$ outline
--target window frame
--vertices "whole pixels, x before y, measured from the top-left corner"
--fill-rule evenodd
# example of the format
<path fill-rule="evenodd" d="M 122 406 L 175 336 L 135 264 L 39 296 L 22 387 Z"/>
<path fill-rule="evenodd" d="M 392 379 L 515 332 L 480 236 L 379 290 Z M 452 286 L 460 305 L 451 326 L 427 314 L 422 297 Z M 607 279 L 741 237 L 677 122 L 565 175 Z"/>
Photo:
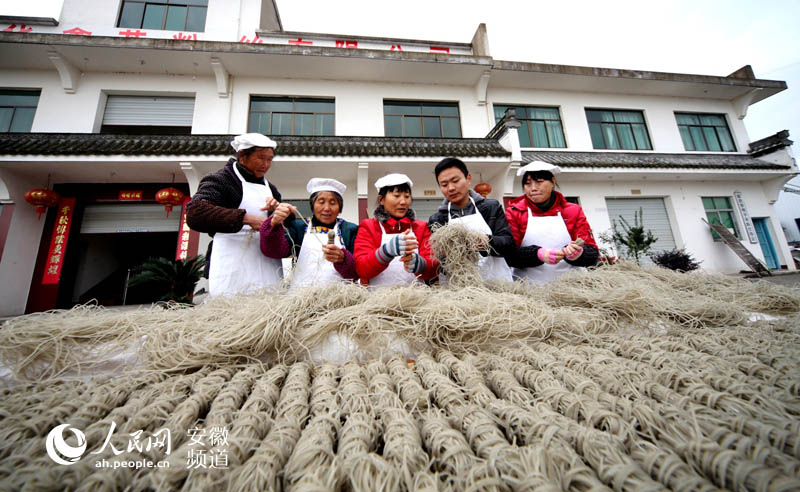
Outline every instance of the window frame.
<path fill-rule="evenodd" d="M 674 113 L 679 133 L 685 150 L 689 152 L 737 152 L 736 142 L 734 138 L 728 121 L 727 114 L 723 113 L 706 113 L 682 111 L 675 111 Z M 702 116 L 714 116 L 722 118 L 725 126 L 713 125 L 704 125 L 701 120 L 700 124 L 694 125 L 681 124 L 678 120 L 678 115 L 695 116 L 700 120 Z M 699 128 L 706 148 L 706 150 L 698 150 L 695 142 L 694 135 L 690 129 L 689 134 L 694 149 L 688 149 L 685 141 L 681 132 L 681 127 L 692 128 Z M 710 150 L 704 131 L 705 128 L 711 128 L 714 130 L 717 140 L 720 144 L 720 150 Z M 719 128 L 724 128 L 728 133 L 728 137 L 733 147 L 733 150 L 724 150 L 722 147 L 722 140 L 720 136 Z"/>
<path fill-rule="evenodd" d="M 157 28 L 146 28 L 148 29 L 163 30 L 177 32 L 205 32 L 206 23 L 208 18 L 208 0 L 205 4 L 195 3 L 199 0 L 121 0 L 116 25 L 117 28 L 144 29 L 143 24 L 148 5 L 156 5 L 165 7 L 161 22 L 161 27 Z M 125 26 L 121 25 L 126 4 L 142 4 L 142 16 L 137 26 Z M 186 12 L 184 16 L 182 29 L 168 29 L 166 24 L 169 13 L 169 6 L 178 7 L 186 7 Z M 202 8 L 205 12 L 203 20 L 203 25 L 201 30 L 196 30 L 188 29 L 187 24 L 191 8 Z"/>
<path fill-rule="evenodd" d="M 560 110 L 560 106 L 532 105 L 516 104 L 509 104 L 493 103 L 493 111 L 495 114 L 495 123 L 499 122 L 502 116 L 497 117 L 496 108 L 524 108 L 528 110 L 533 109 L 537 109 L 556 110 L 558 117 L 557 119 L 550 119 L 526 117 L 521 117 L 518 111 L 515 117 L 521 122 L 526 121 L 530 122 L 535 121 L 539 121 L 543 122 L 548 141 L 548 145 L 545 147 L 534 145 L 534 139 L 533 130 L 531 124 L 523 125 L 527 129 L 529 140 L 532 146 L 522 146 L 522 148 L 568 148 L 566 135 L 562 117 Z M 548 121 L 557 121 L 560 126 L 564 145 L 562 146 L 550 145 L 552 140 L 550 131 L 547 124 Z"/>
<path fill-rule="evenodd" d="M 250 99 L 248 107 L 248 123 L 247 127 L 249 132 L 257 132 L 269 135 L 308 136 L 336 136 L 335 98 L 308 96 L 285 96 L 281 95 L 275 96 L 250 95 Z M 279 111 L 264 111 L 258 110 L 254 113 L 261 114 L 269 114 L 269 132 L 262 132 L 260 128 L 252 128 L 251 121 L 254 111 L 252 107 L 253 102 L 258 100 L 267 102 L 271 101 L 280 102 L 291 102 L 292 106 L 291 112 Z M 297 111 L 295 108 L 297 102 L 326 102 L 331 104 L 333 109 L 329 112 Z M 291 118 L 290 123 L 291 133 L 287 134 L 272 132 L 274 124 L 274 113 L 283 114 L 290 114 Z M 295 127 L 295 115 L 312 115 L 312 134 L 296 134 L 294 129 Z M 315 129 L 317 125 L 317 119 L 313 117 L 318 115 L 330 115 L 333 119 L 333 128 L 331 134 L 315 133 Z"/>
<path fill-rule="evenodd" d="M 653 141 L 650 134 L 644 110 L 632 109 L 607 108 L 585 107 L 584 110 L 588 127 L 590 131 L 590 136 L 594 150 L 603 150 L 650 151 L 654 150 Z M 624 125 L 628 126 L 637 148 L 624 148 L 620 145 L 617 148 L 609 147 L 605 134 L 601 129 L 600 133 L 605 146 L 600 148 L 596 147 L 594 141 L 591 137 L 591 133 L 592 123 L 605 124 L 613 124 L 617 140 L 620 143 L 624 140 L 620 136 L 619 128 Z M 638 148 L 639 146 L 631 122 L 617 122 L 614 114 L 618 112 L 621 113 L 637 113 L 641 114 L 642 122 L 649 146 L 648 148 Z M 615 121 L 594 121 L 589 119 L 589 111 L 598 111 L 611 113 L 612 117 Z"/>
<path fill-rule="evenodd" d="M 720 216 L 720 212 L 729 213 L 730 215 L 734 230 L 733 234 L 737 239 L 742 240 L 741 228 L 739 226 L 736 210 L 734 206 L 735 201 L 732 196 L 701 196 L 700 198 L 708 223 L 713 223 L 726 227 Z M 729 208 L 719 208 L 716 206 L 715 199 L 728 199 Z M 712 238 L 716 241 L 721 241 L 721 238 L 715 231 L 711 230 Z M 712 200 L 713 209 L 706 208 L 706 199 Z M 713 222 L 711 215 L 715 214 L 719 222 Z"/>
<path fill-rule="evenodd" d="M 0 101 L 0 108 L 8 108 L 12 110 L 11 116 L 9 122 L 8 130 L 0 130 L 0 133 L 31 133 L 33 123 L 38 106 L 39 100 L 41 96 L 41 89 L 32 89 L 2 88 L 0 91 L 0 97 L 5 96 L 36 96 L 36 104 L 32 106 L 24 105 L 3 105 Z M 33 109 L 33 117 L 31 120 L 31 127 L 23 131 L 11 131 L 14 124 L 14 119 L 18 109 Z"/>
<path fill-rule="evenodd" d="M 456 101 L 413 100 L 393 99 L 383 99 L 383 108 L 384 136 L 388 137 L 407 138 L 462 138 L 463 134 L 460 115 L 460 103 Z M 407 113 L 387 113 L 386 108 L 387 104 L 418 105 L 420 110 L 419 114 Z M 386 120 L 387 116 L 397 116 L 401 117 L 401 121 L 402 135 L 387 135 L 387 129 Z M 438 118 L 440 136 L 425 136 L 425 118 Z M 406 135 L 406 119 L 409 117 L 417 117 L 420 121 L 420 125 L 419 136 L 410 136 Z M 438 107 L 455 108 L 457 114 L 455 116 L 445 115 L 438 115 L 424 114 L 424 107 Z M 458 136 L 444 136 L 443 119 L 455 119 L 458 125 Z"/>

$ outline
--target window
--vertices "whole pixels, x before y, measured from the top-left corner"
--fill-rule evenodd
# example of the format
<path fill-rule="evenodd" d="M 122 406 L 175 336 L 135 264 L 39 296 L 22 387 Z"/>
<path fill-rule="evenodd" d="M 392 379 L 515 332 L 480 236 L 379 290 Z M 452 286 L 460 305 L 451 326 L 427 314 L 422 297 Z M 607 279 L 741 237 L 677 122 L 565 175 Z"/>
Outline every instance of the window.
<path fill-rule="evenodd" d="M 708 114 L 676 113 L 676 118 L 685 150 L 690 151 L 719 151 L 734 152 L 736 149 L 724 115 Z"/>
<path fill-rule="evenodd" d="M 142 96 L 108 95 L 100 133 L 107 134 L 151 134 L 174 135 L 187 135 L 191 134 L 194 112 L 195 98 L 189 97 Z"/>
<path fill-rule="evenodd" d="M 299 98 L 283 97 L 252 97 L 250 104 L 249 131 L 272 135 L 326 135 L 330 136 L 334 135 L 334 99 Z"/>
<path fill-rule="evenodd" d="M 457 138 L 461 137 L 459 112 L 458 103 L 405 101 L 400 101 L 384 100 L 385 135 L 389 137 L 442 137 Z"/>
<path fill-rule="evenodd" d="M 558 108 L 548 107 L 518 106 L 495 105 L 494 110 L 496 122 L 500 121 L 507 109 L 513 107 L 516 111 L 516 117 L 521 123 L 518 133 L 521 147 L 565 148 L 566 146 L 559 112 Z"/>
<path fill-rule="evenodd" d="M 119 18 L 118 27 L 150 29 L 177 31 L 186 31 L 203 32 L 205 28 L 206 15 L 208 0 L 123 0 Z"/>
<path fill-rule="evenodd" d="M 580 205 L 580 198 L 577 196 L 565 196 L 565 200 L 570 203 L 574 203 L 575 204 Z"/>
<path fill-rule="evenodd" d="M 703 206 L 706 212 L 707 221 L 711 224 L 723 225 L 731 231 L 737 238 L 741 238 L 734 216 L 734 212 L 730 197 L 702 197 Z M 712 231 L 713 240 L 720 240 L 719 236 L 716 232 Z"/>
<path fill-rule="evenodd" d="M 10 90 L 0 90 L 0 132 L 4 133 L 15 132 L 30 132 L 39 98 L 40 91 Z"/>
<path fill-rule="evenodd" d="M 652 150 L 642 111 L 637 111 L 604 110 L 586 109 L 586 114 L 594 149 Z"/>

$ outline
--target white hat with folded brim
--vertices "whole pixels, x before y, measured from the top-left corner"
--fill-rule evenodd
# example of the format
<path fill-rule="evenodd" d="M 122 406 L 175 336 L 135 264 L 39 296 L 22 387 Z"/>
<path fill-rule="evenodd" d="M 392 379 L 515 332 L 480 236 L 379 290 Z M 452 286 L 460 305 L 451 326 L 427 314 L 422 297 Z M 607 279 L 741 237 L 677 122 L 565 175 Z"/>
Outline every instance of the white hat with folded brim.
<path fill-rule="evenodd" d="M 246 133 L 235 137 L 231 143 L 236 152 L 254 147 L 272 148 L 274 149 L 278 146 L 275 141 L 264 135 L 259 133 Z"/>
<path fill-rule="evenodd" d="M 307 185 L 307 193 L 312 194 L 324 191 L 331 191 L 337 193 L 342 197 L 346 189 L 346 185 L 334 179 L 326 178 L 312 178 Z"/>
<path fill-rule="evenodd" d="M 375 183 L 375 187 L 379 192 L 381 188 L 389 186 L 398 186 L 407 183 L 409 187 L 413 187 L 413 183 L 409 177 L 405 174 L 393 173 L 394 174 L 389 174 L 378 179 Z"/>
<path fill-rule="evenodd" d="M 519 168 L 517 172 L 517 176 L 522 176 L 526 173 L 529 172 L 548 171 L 554 175 L 558 174 L 562 171 L 560 167 L 552 164 L 541 161 L 534 161 L 524 166 Z"/>

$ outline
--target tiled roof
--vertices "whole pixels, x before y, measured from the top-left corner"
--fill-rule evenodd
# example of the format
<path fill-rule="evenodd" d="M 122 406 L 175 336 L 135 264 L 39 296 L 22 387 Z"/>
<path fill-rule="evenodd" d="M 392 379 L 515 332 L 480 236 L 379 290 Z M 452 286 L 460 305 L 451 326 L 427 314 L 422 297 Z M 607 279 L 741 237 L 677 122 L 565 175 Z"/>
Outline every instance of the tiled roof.
<path fill-rule="evenodd" d="M 584 152 L 550 151 L 545 152 L 529 151 L 522 151 L 522 163 L 527 163 L 537 160 L 565 167 L 587 167 L 658 168 L 722 169 L 744 169 L 777 170 L 790 169 L 790 166 L 776 164 L 757 159 L 750 155 L 734 154 L 698 154 L 607 152 Z"/>
<path fill-rule="evenodd" d="M 748 151 L 754 157 L 770 153 L 778 149 L 792 145 L 793 141 L 789 139 L 789 130 L 778 131 L 776 134 L 755 141 L 750 143 Z"/>
<path fill-rule="evenodd" d="M 234 135 L 121 135 L 34 133 L 0 134 L 0 155 L 227 155 L 232 155 L 233 151 L 230 145 Z M 469 157 L 510 157 L 509 153 L 496 140 L 481 138 L 422 138 L 342 136 L 275 136 L 278 145 L 277 154 L 287 156 L 382 157 L 431 157 L 446 156 Z"/>

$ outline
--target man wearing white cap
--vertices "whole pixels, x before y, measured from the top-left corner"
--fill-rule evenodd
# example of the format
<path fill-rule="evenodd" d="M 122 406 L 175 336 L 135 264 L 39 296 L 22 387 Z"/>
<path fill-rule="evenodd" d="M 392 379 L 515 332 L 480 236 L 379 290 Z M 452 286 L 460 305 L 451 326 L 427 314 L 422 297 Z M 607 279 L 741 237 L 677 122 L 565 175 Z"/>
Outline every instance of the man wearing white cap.
<path fill-rule="evenodd" d="M 518 248 L 506 259 L 513 268 L 515 277 L 544 284 L 573 269 L 597 264 L 598 248 L 581 206 L 566 201 L 563 195 L 554 189 L 556 184 L 555 176 L 561 172 L 560 167 L 541 161 L 534 161 L 518 170 L 524 194 L 512 200 L 506 210 L 506 217 Z"/>
<path fill-rule="evenodd" d="M 437 274 L 438 264 L 432 257 L 429 241 L 430 232 L 425 221 L 417 220 L 411 206 L 412 201 L 411 190 L 413 183 L 406 175 L 394 173 L 385 176 L 375 181 L 375 186 L 378 191 L 378 204 L 371 218 L 361 222 L 355 244 L 356 271 L 363 282 L 373 286 L 407 285 L 419 277 L 424 280 L 431 280 Z"/>
<path fill-rule="evenodd" d="M 270 220 L 265 221 L 260 230 L 261 242 L 261 252 L 267 257 L 279 259 L 294 255 L 297 259 L 292 278 L 291 289 L 337 282 L 345 280 L 353 280 L 357 278 L 353 253 L 358 226 L 339 217 L 343 204 L 343 196 L 347 186 L 337 180 L 328 178 L 312 178 L 307 185 L 307 190 L 310 195 L 309 201 L 313 213 L 312 218 L 287 220 L 297 210 L 293 206 L 283 203 L 278 206 Z"/>
<path fill-rule="evenodd" d="M 231 144 L 237 155 L 229 160 L 223 168 L 204 177 L 187 208 L 187 223 L 194 230 L 208 233 L 214 238 L 209 247 L 207 272 L 209 280 L 209 294 L 213 296 L 252 291 L 279 283 L 282 278 L 281 261 L 265 257 L 260 251 L 258 238 L 251 235 L 260 229 L 268 214 L 278 206 L 281 196 L 276 187 L 267 181 L 264 176 L 270 168 L 275 154 L 276 142 L 261 134 L 249 133 L 235 137 Z"/>

